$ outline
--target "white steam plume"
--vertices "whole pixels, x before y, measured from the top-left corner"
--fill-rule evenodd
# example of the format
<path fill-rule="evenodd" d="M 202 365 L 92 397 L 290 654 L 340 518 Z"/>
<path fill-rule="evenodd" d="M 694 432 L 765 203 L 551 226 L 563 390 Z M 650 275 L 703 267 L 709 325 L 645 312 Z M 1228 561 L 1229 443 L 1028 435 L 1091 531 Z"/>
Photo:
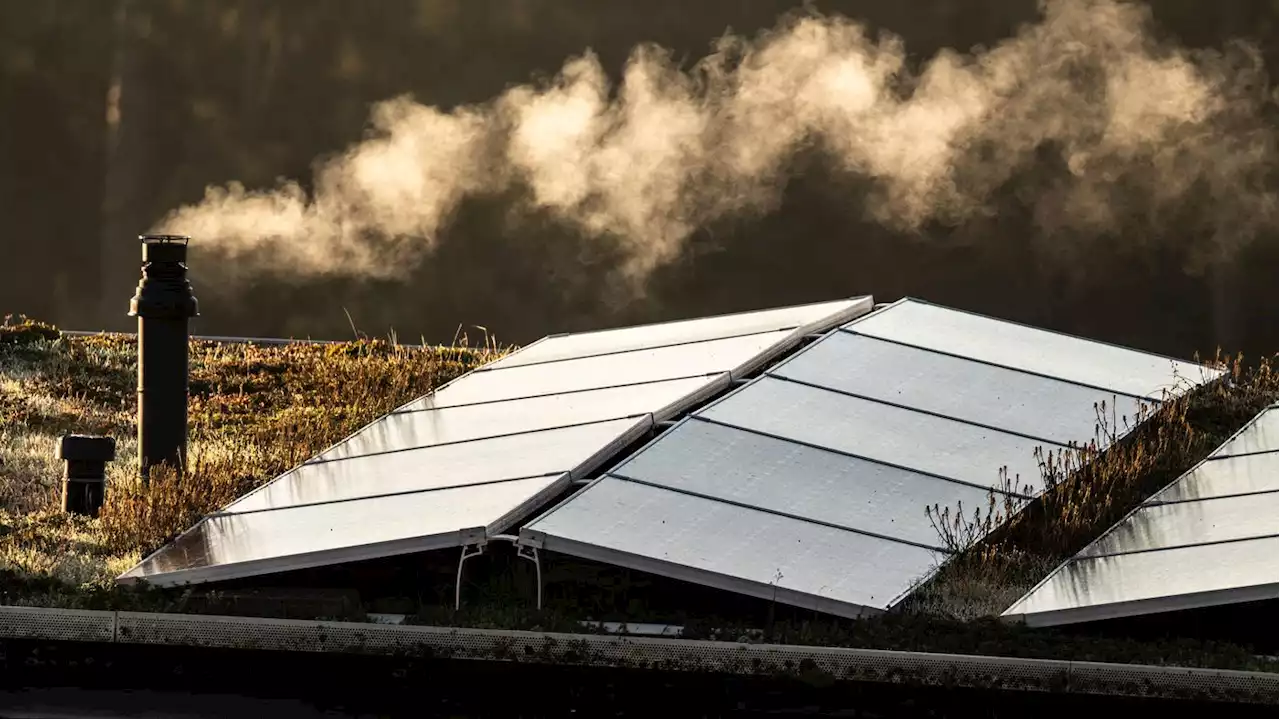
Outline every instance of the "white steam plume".
<path fill-rule="evenodd" d="M 892 229 L 913 232 L 928 222 L 957 223 L 988 210 L 994 193 L 1047 146 L 1060 153 L 1070 178 L 1029 203 L 1042 233 L 1111 232 L 1138 213 L 1152 235 L 1170 228 L 1172 212 L 1196 202 L 1204 253 L 1225 252 L 1276 223 L 1276 131 L 1262 112 L 1271 97 L 1252 54 L 1195 53 L 1155 41 L 1146 7 L 1109 0 L 1055 0 L 1043 3 L 1041 20 L 989 50 L 965 54 L 945 49 L 914 73 L 897 38 L 871 39 L 863 25 L 845 18 L 809 14 L 789 17 L 755 39 L 727 36 L 693 69 L 681 70 L 662 49 L 644 45 L 633 52 L 615 94 L 593 53 L 569 60 L 549 86 L 519 86 L 488 103 L 447 112 L 400 97 L 374 106 L 370 137 L 318 168 L 312 195 L 292 182 L 270 191 L 249 191 L 239 184 L 209 189 L 203 202 L 174 211 L 155 229 L 188 234 L 233 258 L 266 249 L 274 271 L 395 278 L 437 244 L 462 199 L 524 186 L 528 202 L 586 234 L 618 242 L 626 254 L 625 274 L 636 280 L 675 258 L 694 229 L 729 215 L 767 212 L 778 205 L 790 161 L 805 148 L 818 148 L 841 170 L 873 179 L 874 192 L 849 203 Z"/>

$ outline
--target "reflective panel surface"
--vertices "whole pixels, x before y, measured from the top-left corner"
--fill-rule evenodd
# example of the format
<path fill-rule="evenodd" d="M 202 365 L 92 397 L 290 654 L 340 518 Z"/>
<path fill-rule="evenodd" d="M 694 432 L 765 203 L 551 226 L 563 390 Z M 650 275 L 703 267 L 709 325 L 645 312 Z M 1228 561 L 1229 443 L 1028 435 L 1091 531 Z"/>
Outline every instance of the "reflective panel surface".
<path fill-rule="evenodd" d="M 1275 452 L 1208 459 L 1155 495 L 1008 610 L 1006 614 L 1044 615 L 1027 621 L 1043 625 L 1062 623 L 1065 615 L 1045 612 L 1067 612 L 1078 620 L 1104 618 L 1104 614 L 1091 614 L 1091 607 L 1148 599 L 1147 605 L 1105 611 L 1105 616 L 1149 614 L 1173 610 L 1191 603 L 1250 601 L 1275 590 L 1280 581 L 1280 560 L 1277 556 L 1280 515 L 1276 510 L 1280 469 Z M 1194 596 L 1204 592 L 1219 592 L 1210 598 Z"/>
<path fill-rule="evenodd" d="M 1016 488 L 1040 491 L 1042 480 L 1034 451 L 1041 443 L 1017 436 L 765 376 L 696 414 L 719 422 L 850 453 L 866 458 L 982 486 L 1000 488 L 1000 468 L 1007 467 L 1009 480 L 1017 479 Z"/>
<path fill-rule="evenodd" d="M 860 535 L 607 477 L 527 527 L 547 535 L 546 548 L 555 552 L 557 537 L 582 542 L 619 552 L 664 561 L 763 587 L 775 586 L 865 607 L 887 607 L 904 588 L 931 571 L 935 553 L 911 545 Z"/>
<path fill-rule="evenodd" d="M 853 312 L 870 310 L 871 298 L 859 298 L 791 307 L 670 322 L 550 337 L 495 362 L 489 367 L 512 367 L 526 364 L 647 348 L 748 334 L 795 329 L 830 318 L 845 316 Z"/>
<path fill-rule="evenodd" d="M 729 386 L 733 372 L 760 366 L 796 344 L 807 331 L 834 327 L 871 308 L 869 296 L 834 302 L 613 331 L 547 338 L 499 362 L 460 377 L 437 392 L 410 403 L 221 510 L 183 540 L 166 546 L 135 572 L 154 573 L 157 566 L 205 567 L 181 571 L 186 581 L 207 581 L 458 544 L 464 530 L 503 531 L 533 510 L 571 480 L 585 475 L 649 432 L 655 424 L 704 401 Z M 396 509 L 413 508 L 414 516 L 403 521 Z"/>
<path fill-rule="evenodd" d="M 1028 596 L 1009 609 L 1006 615 L 1020 615 L 1080 608 L 1258 586 L 1280 582 L 1280 539 L 1271 538 L 1076 560 L 1069 563 Z M 1145 613 L 1161 611 L 1157 603 Z"/>
<path fill-rule="evenodd" d="M 1081 552 L 1081 557 L 1125 553 L 1195 544 L 1203 544 L 1275 534 L 1277 530 L 1276 496 L 1268 494 L 1218 498 L 1142 507 L 1125 521 Z"/>
<path fill-rule="evenodd" d="M 417 549 L 432 548 L 431 536 L 456 533 L 463 528 L 485 527 L 558 481 L 555 476 L 480 486 L 424 492 L 402 495 L 208 518 L 165 549 L 128 572 L 126 577 L 141 578 L 213 567 L 273 561 L 282 563 L 270 572 L 306 565 L 296 561 L 305 554 L 321 560 L 323 554 L 347 549 L 351 559 L 356 557 L 360 548 L 371 550 L 377 545 L 398 542 L 400 551 L 413 551 L 415 540 L 422 540 Z M 444 546 L 456 546 L 457 538 L 450 538 Z"/>
<path fill-rule="evenodd" d="M 954 508 L 958 501 L 967 511 L 987 505 L 988 491 L 707 422 L 689 421 L 671 431 L 613 471 L 619 475 L 690 492 L 925 545 L 941 547 L 940 538 L 924 511 L 930 505 Z"/>
<path fill-rule="evenodd" d="M 342 443 L 318 455 L 312 462 L 362 456 L 397 449 L 404 449 L 533 431 L 657 412 L 657 421 L 665 420 L 670 411 L 659 411 L 674 406 L 720 379 L 720 386 L 728 383 L 727 375 L 710 376 L 649 383 L 532 398 L 410 412 L 400 411 L 382 418 Z"/>
<path fill-rule="evenodd" d="M 1208 460 L 1153 497 L 1148 502 L 1167 502 L 1191 500 L 1235 494 L 1280 490 L 1280 454 L 1260 454 L 1248 456 Z"/>
<path fill-rule="evenodd" d="M 405 406 L 401 410 L 424 409 L 551 394 L 684 377 L 702 376 L 711 373 L 730 371 L 758 356 L 790 335 L 791 331 L 781 331 L 646 350 L 555 362 L 476 371 L 432 395 Z"/>
<path fill-rule="evenodd" d="M 1265 411 L 1238 435 L 1226 443 L 1219 450 L 1215 452 L 1215 456 L 1230 456 L 1253 453 L 1280 450 L 1280 411 L 1272 408 Z"/>
<path fill-rule="evenodd" d="M 521 477 L 569 472 L 639 428 L 649 426 L 648 418 L 629 418 L 523 434 L 317 463 L 306 463 L 228 506 L 224 511 L 237 512 L 357 498 L 383 494 L 490 482 Z"/>
<path fill-rule="evenodd" d="M 859 335 L 838 331 L 771 369 L 771 374 L 883 401 L 1064 444 L 1074 441 L 1084 444 L 1095 438 L 1100 413 L 1105 412 L 1106 421 L 1120 428 L 1136 424 L 1142 404 L 1154 409 L 1155 404 L 1082 386 Z"/>
<path fill-rule="evenodd" d="M 846 604 L 882 609 L 909 593 L 914 581 L 926 575 L 945 544 L 925 508 L 969 515 L 987 510 L 992 488 L 1034 495 L 1044 487 L 1036 449 L 1052 452 L 1096 438 L 1101 412 L 1109 429 L 1123 434 L 1139 417 L 1181 373 L 1192 385 L 1203 379 L 1197 365 L 909 301 L 849 323 L 766 370 L 764 375 L 710 403 L 610 470 L 608 476 L 529 525 L 524 540 L 585 557 L 751 594 L 779 577 L 794 577 L 788 602 L 841 614 Z M 1251 516 L 1219 530 L 1220 520 L 1183 508 L 1163 511 L 1183 517 L 1185 534 L 1215 537 L 1257 528 Z M 997 494 L 998 511 L 1020 510 L 1020 502 Z M 1176 542 L 1183 534 L 1150 532 L 1152 542 Z M 807 551 L 813 553 L 789 562 L 784 550 Z M 847 555 L 843 568 L 833 556 Z"/>
<path fill-rule="evenodd" d="M 915 301 L 908 301 L 849 323 L 847 327 L 855 332 L 1024 370 L 1138 396 L 1161 399 L 1163 390 L 1172 390 L 1179 385 L 1179 378 L 1198 384 L 1206 378 L 1205 371 L 1195 363 L 1170 359 Z"/>

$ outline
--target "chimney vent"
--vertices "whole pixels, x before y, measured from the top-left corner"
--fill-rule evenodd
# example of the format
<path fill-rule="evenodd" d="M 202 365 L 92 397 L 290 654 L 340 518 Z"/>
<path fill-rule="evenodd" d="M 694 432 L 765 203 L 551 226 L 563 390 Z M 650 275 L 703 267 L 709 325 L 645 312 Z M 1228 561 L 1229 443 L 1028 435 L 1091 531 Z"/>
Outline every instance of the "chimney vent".
<path fill-rule="evenodd" d="M 187 438 L 188 362 L 189 319 L 198 316 L 198 304 L 187 278 L 186 256 L 189 237 L 174 235 L 144 235 L 139 238 L 142 244 L 142 277 L 131 303 L 129 315 L 138 317 L 138 414 L 139 470 L 143 481 L 147 479 L 150 467 L 165 463 L 181 472 L 185 471 Z"/>
<path fill-rule="evenodd" d="M 67 435 L 60 438 L 57 455 L 65 463 L 62 498 L 63 512 L 96 516 L 105 500 L 106 464 L 115 459 L 115 440 L 110 437 L 79 435 Z"/>

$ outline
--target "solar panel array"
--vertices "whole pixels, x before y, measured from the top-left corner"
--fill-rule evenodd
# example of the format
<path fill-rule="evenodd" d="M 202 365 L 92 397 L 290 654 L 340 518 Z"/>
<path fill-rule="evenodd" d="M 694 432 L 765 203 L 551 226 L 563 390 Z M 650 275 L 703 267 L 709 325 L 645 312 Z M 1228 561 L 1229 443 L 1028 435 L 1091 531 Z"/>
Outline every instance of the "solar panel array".
<path fill-rule="evenodd" d="M 1273 404 L 1196 467 L 1153 496 L 1057 570 L 1006 611 L 1005 617 L 1020 619 L 1033 626 L 1047 626 L 1277 598 L 1280 587 L 1280 518 L 1276 509 L 1280 481 L 1280 412 Z"/>
<path fill-rule="evenodd" d="M 686 418 L 593 483 L 522 528 L 521 543 L 844 616 L 883 611 L 899 602 L 949 554 L 925 512 L 926 506 L 985 508 L 990 493 L 1036 494 L 1042 486 L 1035 448 L 1060 448 L 1095 438 L 1098 402 L 1130 417 L 1159 400 L 1165 391 L 1203 381 L 1201 366 L 906 299 L 853 321 L 767 370 L 763 375 Z M 1016 481 L 1002 483 L 1001 467 Z"/>
<path fill-rule="evenodd" d="M 613 330 L 548 337 L 462 377 L 376 421 L 340 443 L 216 512 L 118 578 L 125 582 L 143 579 L 157 585 L 213 581 L 476 543 L 508 529 L 663 422 L 729 387 L 732 382 L 798 344 L 807 334 L 824 331 L 871 310 L 870 297 Z"/>

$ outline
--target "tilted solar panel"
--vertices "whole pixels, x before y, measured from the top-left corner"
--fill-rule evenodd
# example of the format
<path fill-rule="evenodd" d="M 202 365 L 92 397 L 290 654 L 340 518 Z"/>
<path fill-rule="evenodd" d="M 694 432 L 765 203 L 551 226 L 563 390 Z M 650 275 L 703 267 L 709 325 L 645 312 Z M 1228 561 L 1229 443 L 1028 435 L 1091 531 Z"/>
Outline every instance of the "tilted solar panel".
<path fill-rule="evenodd" d="M 1163 387 L 1187 388 L 1216 374 L 1195 365 L 906 299 L 852 321 L 772 367 L 761 376 L 689 416 L 578 493 L 528 523 L 520 532 L 521 543 L 846 616 L 886 611 L 903 599 L 950 555 L 925 510 L 932 506 L 968 513 L 1006 498 L 1015 504 L 1044 487 L 1035 450 L 1056 450 L 1095 438 L 1102 409 L 1118 431 L 1135 424 L 1140 408 L 1157 406 Z"/>
<path fill-rule="evenodd" d="M 808 333 L 827 330 L 871 310 L 871 297 L 615 330 L 550 337 L 466 375 L 368 425 L 345 440 L 220 510 L 119 577 L 122 583 L 144 579 L 158 585 L 225 579 L 480 542 L 509 528 L 662 422 L 728 388 L 733 380 L 795 347 Z"/>
<path fill-rule="evenodd" d="M 910 301 L 895 306 L 892 312 L 878 313 L 858 322 L 851 328 L 858 333 L 1050 377 L 1116 392 L 1160 400 L 1165 392 L 1176 392 L 1199 384 L 1211 377 L 1197 364 L 986 317 L 922 302 Z"/>
<path fill-rule="evenodd" d="M 1280 440 L 1277 436 L 1274 405 L 1258 415 L 1206 459 L 1159 492 L 1062 565 L 1008 609 L 1003 616 L 1035 626 L 1050 626 L 1272 599 L 1280 595 L 1280 516 L 1277 512 L 1277 493 L 1280 489 Z"/>
<path fill-rule="evenodd" d="M 622 328 L 547 337 L 491 364 L 489 368 L 500 368 L 611 353 L 615 353 L 747 335 L 798 329 L 802 333 L 826 330 L 832 326 L 828 318 L 845 316 L 851 319 L 849 301 L 841 300 L 760 311 L 740 313 Z M 869 310 L 870 306 L 859 305 L 858 314 Z"/>

